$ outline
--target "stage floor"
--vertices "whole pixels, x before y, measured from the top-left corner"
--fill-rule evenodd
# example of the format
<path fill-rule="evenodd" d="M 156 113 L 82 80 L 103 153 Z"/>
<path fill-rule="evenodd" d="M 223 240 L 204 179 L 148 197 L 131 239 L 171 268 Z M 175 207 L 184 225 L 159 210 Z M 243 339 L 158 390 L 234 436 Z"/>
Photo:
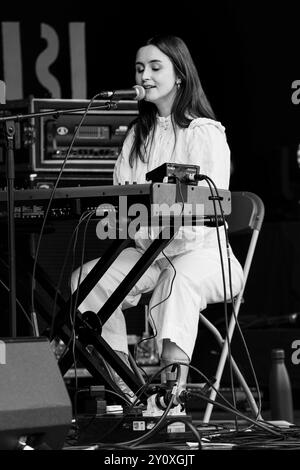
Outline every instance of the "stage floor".
<path fill-rule="evenodd" d="M 142 451 L 147 453 L 155 451 L 156 454 L 167 455 L 171 452 L 197 453 L 201 450 L 230 450 L 235 451 L 258 450 L 300 450 L 300 410 L 295 410 L 293 424 L 282 421 L 270 421 L 270 414 L 267 409 L 263 414 L 263 421 L 256 425 L 250 421 L 242 419 L 235 420 L 231 414 L 215 411 L 209 423 L 204 425 L 201 420 L 200 413 L 189 414 L 185 426 L 185 432 L 183 427 L 184 418 L 178 423 L 179 427 L 167 432 L 165 427 L 159 427 L 157 423 L 159 418 L 151 424 L 151 419 L 146 422 L 144 429 L 142 423 L 144 418 L 127 418 L 122 415 L 116 416 L 77 416 L 77 423 L 71 429 L 63 450 L 95 450 L 103 452 L 106 456 L 108 451 L 113 451 L 115 456 L 126 451 L 129 456 L 131 452 Z M 168 427 L 172 426 L 172 422 Z"/>

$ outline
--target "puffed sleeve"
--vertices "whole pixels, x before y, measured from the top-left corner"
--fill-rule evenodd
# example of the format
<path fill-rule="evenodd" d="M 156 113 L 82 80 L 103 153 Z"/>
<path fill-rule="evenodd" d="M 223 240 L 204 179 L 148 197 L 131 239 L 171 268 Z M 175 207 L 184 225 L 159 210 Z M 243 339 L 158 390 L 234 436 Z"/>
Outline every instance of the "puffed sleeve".
<path fill-rule="evenodd" d="M 124 184 L 127 182 L 132 183 L 133 178 L 132 169 L 129 163 L 129 158 L 130 152 L 132 145 L 134 136 L 134 132 L 133 127 L 126 137 L 123 143 L 122 149 L 118 157 L 114 167 L 113 176 L 113 184 Z"/>
<path fill-rule="evenodd" d="M 199 118 L 193 120 L 187 130 L 187 150 L 189 163 L 200 166 L 200 173 L 209 176 L 214 182 L 219 189 L 228 189 L 230 176 L 230 150 L 227 141 L 224 127 L 217 121 L 205 118 Z M 205 181 L 200 184 L 207 185 Z"/>

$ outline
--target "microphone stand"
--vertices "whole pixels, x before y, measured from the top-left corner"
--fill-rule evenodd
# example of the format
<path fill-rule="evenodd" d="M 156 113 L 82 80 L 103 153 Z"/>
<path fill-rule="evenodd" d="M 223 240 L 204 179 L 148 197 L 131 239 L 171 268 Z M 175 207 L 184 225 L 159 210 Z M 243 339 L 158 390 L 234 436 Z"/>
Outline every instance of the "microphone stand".
<path fill-rule="evenodd" d="M 21 121 L 31 118 L 38 118 L 46 116 L 52 116 L 57 117 L 63 114 L 70 113 L 85 112 L 87 107 L 81 108 L 68 108 L 52 111 L 4 116 L 0 117 L 0 122 L 5 124 L 4 129 L 6 144 L 6 167 L 7 189 L 8 226 L 8 254 L 9 276 L 9 311 L 11 315 L 9 321 L 11 337 L 16 338 L 17 336 L 16 299 L 16 264 L 15 241 L 14 199 L 14 188 L 15 172 L 14 149 L 15 123 Z M 89 110 L 102 109 L 116 109 L 118 104 L 114 101 L 95 106 L 90 106 Z M 1 105 L 0 110 L 7 110 L 6 105 Z"/>
<path fill-rule="evenodd" d="M 7 151 L 6 165 L 7 183 L 7 196 L 8 218 L 8 252 L 9 274 L 9 312 L 11 312 L 9 323 L 12 337 L 17 337 L 16 312 L 16 271 L 15 266 L 16 262 L 15 257 L 15 236 L 14 213 L 14 181 L 15 177 L 14 158 L 14 144 L 15 126 L 14 121 L 9 119 L 5 123 L 5 131 Z"/>

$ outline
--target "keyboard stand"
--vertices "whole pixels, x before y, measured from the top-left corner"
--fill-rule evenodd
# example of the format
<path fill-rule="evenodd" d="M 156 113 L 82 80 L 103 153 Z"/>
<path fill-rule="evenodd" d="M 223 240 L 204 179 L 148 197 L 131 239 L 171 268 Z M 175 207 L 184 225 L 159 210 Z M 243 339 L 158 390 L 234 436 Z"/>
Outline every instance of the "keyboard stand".
<path fill-rule="evenodd" d="M 109 318 L 159 254 L 170 242 L 174 235 L 174 230 L 169 238 L 165 238 L 170 231 L 168 226 L 161 231 L 159 237 L 155 239 L 112 294 L 98 312 L 85 312 L 81 314 L 78 310 L 74 311 L 74 305 L 77 296 L 77 305 L 81 304 L 124 248 L 133 242 L 129 239 L 121 240 L 117 239 L 112 243 L 80 285 L 66 301 L 60 296 L 58 303 L 61 309 L 55 314 L 54 327 L 50 339 L 57 337 L 61 339 L 66 346 L 66 350 L 58 362 L 63 376 L 74 363 L 74 356 L 86 368 L 97 382 L 103 383 L 103 380 L 123 397 L 125 395 L 103 367 L 99 359 L 99 355 L 109 364 L 135 394 L 138 394 L 141 401 L 146 403 L 148 395 L 146 390 L 139 394 L 144 384 L 141 378 L 131 370 L 101 336 L 101 327 Z M 53 323 L 52 316 L 42 307 L 39 312 L 49 326 Z M 39 275 L 39 280 L 45 289 L 49 289 L 44 280 Z M 41 306 L 37 293 L 37 307 Z M 73 326 L 69 317 L 73 317 Z M 76 344 L 73 346 L 74 335 Z"/>

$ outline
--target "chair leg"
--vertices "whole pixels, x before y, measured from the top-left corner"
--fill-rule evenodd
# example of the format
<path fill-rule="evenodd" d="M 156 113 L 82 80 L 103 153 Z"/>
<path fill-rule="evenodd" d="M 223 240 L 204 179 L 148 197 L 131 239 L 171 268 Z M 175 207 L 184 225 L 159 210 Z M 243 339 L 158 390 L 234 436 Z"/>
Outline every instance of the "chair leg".
<path fill-rule="evenodd" d="M 253 413 L 257 418 L 261 418 L 261 416 L 256 403 L 252 394 L 248 386 L 237 365 L 232 357 L 232 366 L 235 373 L 239 381 L 240 385 L 244 391 L 246 395 L 248 402 Z M 221 348 L 223 348 L 224 344 L 224 340 L 221 335 L 217 328 L 205 317 L 200 313 L 200 320 L 214 335 Z M 220 386 L 221 375 L 223 375 L 218 372 L 219 366 L 216 375 L 216 381 L 214 385 L 214 388 L 211 392 L 209 398 L 214 401 Z M 208 423 L 210 419 L 214 404 L 208 402 L 205 412 L 203 422 Z"/>
<path fill-rule="evenodd" d="M 219 389 L 221 379 L 227 358 L 228 354 L 228 342 L 231 342 L 232 337 L 236 323 L 244 291 L 248 276 L 254 253 L 259 233 L 259 229 L 254 227 L 253 231 L 245 262 L 243 272 L 244 270 L 244 282 L 243 287 L 238 296 L 234 305 L 235 314 L 233 313 L 231 317 L 230 322 L 228 329 L 228 341 L 227 340 L 223 342 L 221 355 L 216 373 L 216 381 L 214 385 L 216 390 L 213 389 L 209 397 L 211 400 L 215 400 L 217 392 L 215 391 Z M 204 417 L 204 422 L 207 423 L 209 422 L 213 407 L 213 404 L 209 403 L 207 406 Z M 255 404 L 256 409 L 255 414 L 257 415 L 258 410 Z M 251 398 L 251 404 L 256 403 Z"/>

